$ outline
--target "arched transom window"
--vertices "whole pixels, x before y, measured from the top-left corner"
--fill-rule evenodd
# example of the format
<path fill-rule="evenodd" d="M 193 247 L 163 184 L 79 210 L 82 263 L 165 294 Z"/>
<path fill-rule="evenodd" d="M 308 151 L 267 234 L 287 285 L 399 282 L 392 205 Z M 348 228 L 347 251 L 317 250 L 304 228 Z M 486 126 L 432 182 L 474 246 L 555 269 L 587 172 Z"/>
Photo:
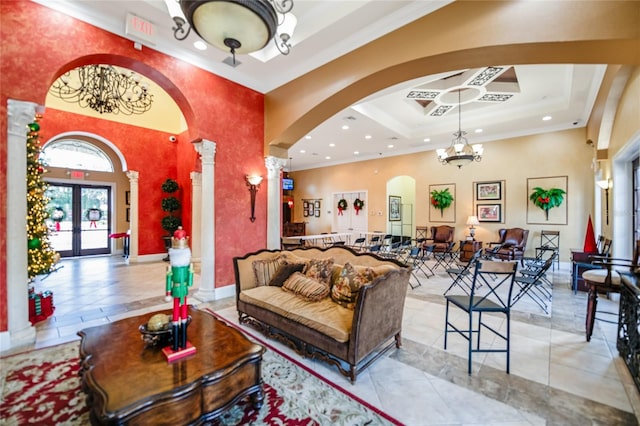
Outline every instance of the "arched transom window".
<path fill-rule="evenodd" d="M 114 167 L 112 161 L 105 152 L 89 142 L 71 139 L 64 139 L 49 143 L 44 148 L 41 155 L 48 166 L 53 167 L 65 168 L 79 170 L 87 170 L 107 172 L 114 172 Z"/>

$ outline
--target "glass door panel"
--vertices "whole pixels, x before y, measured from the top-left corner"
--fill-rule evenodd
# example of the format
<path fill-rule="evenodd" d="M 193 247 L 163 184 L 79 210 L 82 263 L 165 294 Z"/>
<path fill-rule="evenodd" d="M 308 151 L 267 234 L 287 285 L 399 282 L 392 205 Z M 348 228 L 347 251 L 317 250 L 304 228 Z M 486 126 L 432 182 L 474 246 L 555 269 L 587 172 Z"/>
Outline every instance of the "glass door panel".
<path fill-rule="evenodd" d="M 49 238 L 51 247 L 63 257 L 73 256 L 73 249 L 72 245 L 73 239 L 73 210 L 72 206 L 73 194 L 73 185 L 56 185 L 50 184 L 45 194 L 49 199 L 48 207 L 49 217 L 47 224 L 50 230 Z"/>
<path fill-rule="evenodd" d="M 50 237 L 51 246 L 64 257 L 104 254 L 110 254 L 110 215 L 111 187 L 73 184 L 54 184 L 50 183 L 46 194 L 49 199 L 48 209 L 50 216 L 47 224 L 51 230 Z"/>
<path fill-rule="evenodd" d="M 109 204 L 110 188 L 106 187 L 80 186 L 80 209 L 81 213 L 80 236 L 80 255 L 97 254 L 104 254 L 109 253 L 109 237 L 110 230 L 109 221 Z"/>

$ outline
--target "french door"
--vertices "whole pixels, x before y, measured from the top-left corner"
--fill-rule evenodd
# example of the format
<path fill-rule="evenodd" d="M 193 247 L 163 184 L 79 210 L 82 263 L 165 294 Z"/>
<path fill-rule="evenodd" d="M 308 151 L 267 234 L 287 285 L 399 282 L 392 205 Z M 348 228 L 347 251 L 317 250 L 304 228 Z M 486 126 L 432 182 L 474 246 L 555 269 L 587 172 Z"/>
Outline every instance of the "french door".
<path fill-rule="evenodd" d="M 48 225 L 50 229 L 50 243 L 53 249 L 60 253 L 61 257 L 70 257 L 103 254 L 110 254 L 109 234 L 111 233 L 111 187 L 94 185 L 57 183 L 49 183 L 46 195 L 49 199 L 47 209 L 49 213 Z"/>

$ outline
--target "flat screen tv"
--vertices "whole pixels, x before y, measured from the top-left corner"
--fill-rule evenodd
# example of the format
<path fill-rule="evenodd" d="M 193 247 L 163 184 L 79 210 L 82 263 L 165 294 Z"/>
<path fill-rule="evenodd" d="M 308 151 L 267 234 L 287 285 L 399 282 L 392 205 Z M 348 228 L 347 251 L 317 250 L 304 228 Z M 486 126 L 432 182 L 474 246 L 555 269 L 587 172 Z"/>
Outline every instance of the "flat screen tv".
<path fill-rule="evenodd" d="M 294 186 L 294 182 L 293 179 L 289 178 L 283 178 L 282 181 L 282 189 L 285 190 L 293 190 Z"/>

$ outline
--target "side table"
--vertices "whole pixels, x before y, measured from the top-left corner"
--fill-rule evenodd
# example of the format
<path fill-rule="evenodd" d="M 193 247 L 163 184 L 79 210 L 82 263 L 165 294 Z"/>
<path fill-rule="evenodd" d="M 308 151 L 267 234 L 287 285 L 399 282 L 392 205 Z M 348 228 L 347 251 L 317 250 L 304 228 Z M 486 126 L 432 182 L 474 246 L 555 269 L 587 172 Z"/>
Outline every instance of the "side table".
<path fill-rule="evenodd" d="M 482 248 L 483 243 L 479 241 L 471 240 L 461 240 L 460 243 L 460 254 L 459 261 L 466 262 L 470 261 L 474 254 L 476 252 Z"/>

